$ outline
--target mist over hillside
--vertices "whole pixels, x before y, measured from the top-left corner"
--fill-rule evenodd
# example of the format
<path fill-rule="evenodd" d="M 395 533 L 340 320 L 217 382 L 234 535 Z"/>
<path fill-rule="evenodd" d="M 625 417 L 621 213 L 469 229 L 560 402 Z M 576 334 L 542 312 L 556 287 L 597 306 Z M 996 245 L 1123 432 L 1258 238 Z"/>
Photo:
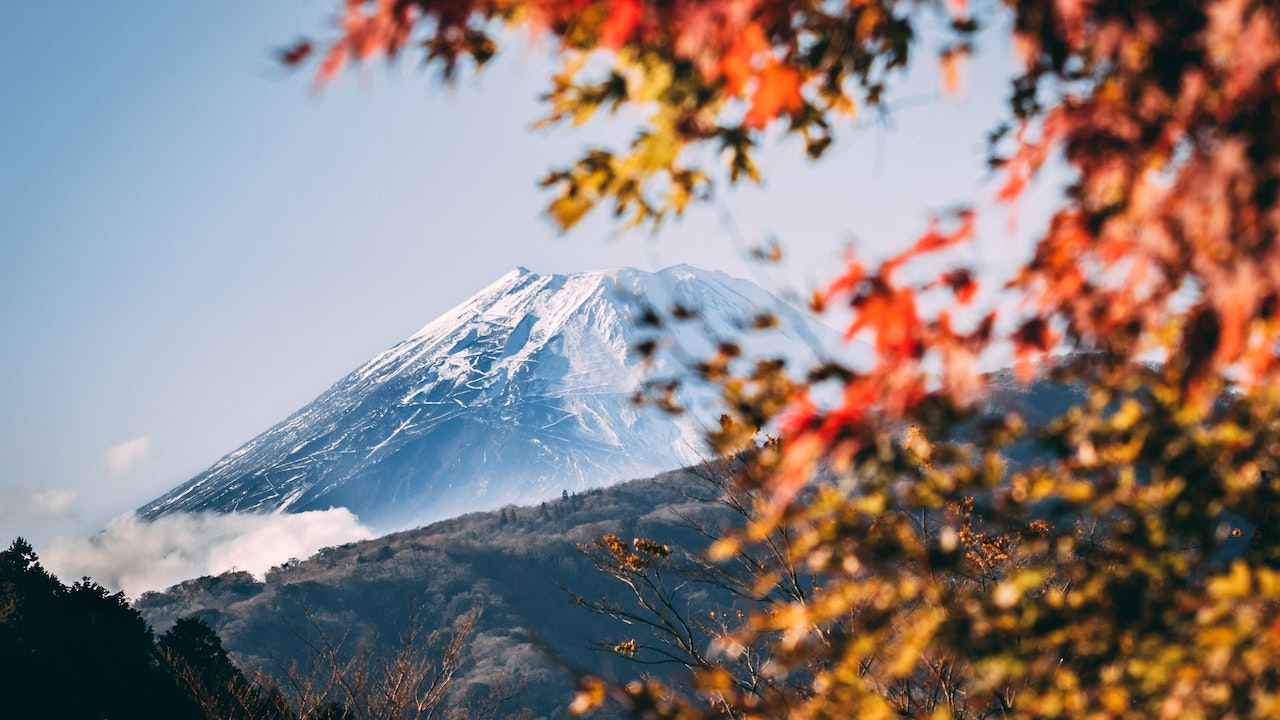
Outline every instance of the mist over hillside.
<path fill-rule="evenodd" d="M 187 581 L 162 593 L 145 593 L 135 605 L 160 632 L 182 617 L 194 616 L 208 621 L 242 665 L 271 672 L 308 655 L 305 639 L 318 629 L 354 645 L 375 636 L 391 639 L 413 605 L 425 610 L 432 632 L 446 632 L 454 620 L 478 606 L 484 610 L 468 648 L 463 692 L 476 693 L 501 683 L 518 691 L 503 712 L 510 717 L 562 717 L 580 674 L 589 673 L 616 679 L 634 678 L 637 668 L 618 656 L 595 648 L 624 640 L 625 628 L 578 605 L 571 595 L 627 601 L 624 593 L 574 548 L 608 532 L 624 538 L 646 537 L 698 555 L 708 540 L 688 525 L 689 518 L 724 529 L 734 526 L 736 515 L 711 501 L 713 491 L 700 476 L 707 470 L 681 471 L 601 489 L 594 489 L 534 505 L 468 515 L 368 541 L 326 549 L 315 556 L 275 568 L 261 581 L 242 571 Z M 690 588 L 689 602 L 713 602 L 708 589 Z"/>

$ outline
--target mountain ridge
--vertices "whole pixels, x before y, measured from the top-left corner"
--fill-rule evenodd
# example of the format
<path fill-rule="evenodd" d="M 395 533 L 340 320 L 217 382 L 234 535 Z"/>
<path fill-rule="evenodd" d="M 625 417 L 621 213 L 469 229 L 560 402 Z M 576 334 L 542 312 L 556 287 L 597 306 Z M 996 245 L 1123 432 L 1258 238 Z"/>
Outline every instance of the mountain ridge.
<path fill-rule="evenodd" d="M 138 510 L 147 519 L 175 512 L 287 512 L 346 507 L 377 529 L 387 531 L 502 504 L 538 502 L 568 490 L 582 490 L 688 465 L 703 459 L 702 432 L 718 415 L 716 388 L 696 382 L 690 367 L 728 340 L 744 346 L 743 360 L 781 355 L 803 368 L 833 343 L 834 333 L 755 285 L 718 272 L 677 265 L 655 273 L 628 269 L 546 276 L 518 267 L 353 371 L 297 412 L 224 457 L 201 474 Z M 661 383 L 683 378 L 679 400 L 690 412 L 672 417 L 631 400 L 644 382 Z M 779 327 L 760 332 L 748 331 L 759 313 L 778 317 Z M 647 343 L 653 351 L 641 357 L 633 349 Z"/>
<path fill-rule="evenodd" d="M 629 590 L 593 565 L 582 550 L 608 533 L 624 541 L 642 537 L 669 546 L 674 564 L 666 566 L 675 610 L 693 616 L 737 611 L 756 612 L 765 608 L 758 600 L 727 592 L 715 582 L 686 582 L 679 568 L 704 567 L 705 552 L 716 537 L 726 537 L 745 527 L 748 518 L 721 494 L 740 466 L 727 459 L 601 488 L 540 504 L 471 513 L 401 532 L 324 549 L 309 558 L 286 562 L 257 579 L 243 571 L 193 579 L 137 599 L 136 607 L 161 632 L 181 617 L 195 616 L 209 622 L 246 667 L 271 672 L 308 655 L 295 619 L 305 617 L 333 636 L 358 638 L 393 632 L 405 598 L 415 598 L 431 608 L 432 629 L 446 629 L 453 619 L 481 604 L 486 608 L 459 676 L 461 684 L 487 687 L 513 678 L 525 681 L 504 717 L 562 718 L 582 671 L 623 684 L 643 673 L 674 685 L 688 681 L 679 662 L 662 665 L 632 663 L 613 649 L 621 642 L 646 639 L 646 627 L 590 611 L 591 602 L 644 613 Z M 1008 370 L 987 375 L 988 394 L 980 415 L 1022 414 L 1036 426 L 1084 400 L 1080 388 L 1044 379 L 1024 385 Z M 1053 452 L 1028 438 L 1015 456 Z M 705 625 L 693 624 L 698 643 L 711 644 Z"/>

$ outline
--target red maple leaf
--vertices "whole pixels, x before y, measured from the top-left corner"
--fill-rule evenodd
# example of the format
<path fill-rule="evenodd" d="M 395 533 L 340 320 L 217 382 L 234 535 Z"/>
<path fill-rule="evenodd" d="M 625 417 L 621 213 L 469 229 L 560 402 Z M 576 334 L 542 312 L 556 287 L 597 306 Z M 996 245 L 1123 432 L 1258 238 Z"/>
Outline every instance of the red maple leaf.
<path fill-rule="evenodd" d="M 752 63 L 759 54 L 767 50 L 768 44 L 762 29 L 757 23 L 751 23 L 744 32 L 737 36 L 734 42 L 723 56 L 720 63 L 720 71 L 725 79 L 727 93 L 738 98 L 743 93 L 752 73 Z"/>
<path fill-rule="evenodd" d="M 609 16 L 601 27 L 599 39 L 600 46 L 610 50 L 617 50 L 625 44 L 637 27 L 642 16 L 642 8 L 639 0 L 613 0 Z"/>
<path fill-rule="evenodd" d="M 762 129 L 781 114 L 798 112 L 803 106 L 804 100 L 801 91 L 803 79 L 799 72 L 789 65 L 770 60 L 761 70 L 757 78 L 757 85 L 751 97 L 751 106 L 746 115 L 744 123 L 749 128 Z"/>

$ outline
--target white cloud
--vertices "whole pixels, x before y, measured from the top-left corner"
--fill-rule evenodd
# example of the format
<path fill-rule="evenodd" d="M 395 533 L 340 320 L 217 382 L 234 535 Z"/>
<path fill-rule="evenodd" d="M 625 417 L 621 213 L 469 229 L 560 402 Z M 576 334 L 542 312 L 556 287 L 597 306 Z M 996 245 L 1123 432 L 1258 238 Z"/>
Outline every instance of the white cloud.
<path fill-rule="evenodd" d="M 69 489 L 43 488 L 28 486 L 20 486 L 11 488 L 0 487 L 0 520 L 39 519 L 43 521 L 73 514 L 79 496 L 77 492 Z"/>
<path fill-rule="evenodd" d="M 62 489 L 50 489 L 31 493 L 27 505 L 27 514 L 42 515 L 63 515 L 72 509 L 78 497 L 78 493 L 74 490 Z"/>
<path fill-rule="evenodd" d="M 113 479 L 120 477 L 151 456 L 152 442 L 150 436 L 140 436 L 113 446 L 107 450 L 105 460 L 108 476 Z"/>
<path fill-rule="evenodd" d="M 113 518 L 104 530 L 88 540 L 58 541 L 40 556 L 48 568 L 66 583 L 86 575 L 111 589 L 121 589 L 131 598 L 149 590 L 160 590 L 189 578 L 222 573 L 234 567 L 261 577 L 267 570 L 293 557 L 308 557 L 322 548 L 371 537 L 374 533 L 360 524 L 356 516 L 344 508 L 293 514 L 209 513 L 168 515 L 149 522 L 130 512 Z"/>

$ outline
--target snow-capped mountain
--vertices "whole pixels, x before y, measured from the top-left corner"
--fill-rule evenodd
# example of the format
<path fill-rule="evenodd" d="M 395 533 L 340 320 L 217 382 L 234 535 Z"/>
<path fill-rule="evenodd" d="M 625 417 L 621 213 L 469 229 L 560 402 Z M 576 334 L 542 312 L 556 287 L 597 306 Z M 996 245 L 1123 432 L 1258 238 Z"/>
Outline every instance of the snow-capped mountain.
<path fill-rule="evenodd" d="M 655 274 L 631 269 L 566 275 L 538 275 L 522 268 L 510 273 L 347 376 L 294 415 L 236 450 L 196 477 L 139 510 L 148 519 L 175 512 L 289 512 L 346 507 L 374 529 L 391 530 L 472 511 L 541 501 L 571 491 L 611 484 L 696 462 L 706 456 L 702 434 L 719 414 L 715 389 L 691 379 L 690 365 L 711 356 L 720 341 L 736 342 L 744 349 L 743 360 L 782 356 L 801 369 L 832 343 L 832 332 L 753 284 L 721 274 L 680 265 Z M 677 416 L 632 400 L 641 384 L 679 377 L 686 380 L 676 399 L 689 411 Z M 761 313 L 779 318 L 776 328 L 748 330 Z M 656 347 L 647 362 L 635 348 Z"/>

